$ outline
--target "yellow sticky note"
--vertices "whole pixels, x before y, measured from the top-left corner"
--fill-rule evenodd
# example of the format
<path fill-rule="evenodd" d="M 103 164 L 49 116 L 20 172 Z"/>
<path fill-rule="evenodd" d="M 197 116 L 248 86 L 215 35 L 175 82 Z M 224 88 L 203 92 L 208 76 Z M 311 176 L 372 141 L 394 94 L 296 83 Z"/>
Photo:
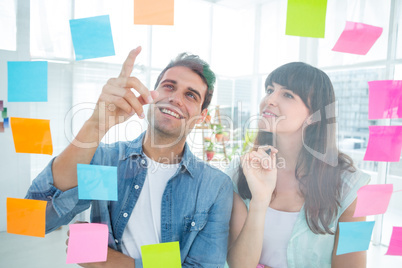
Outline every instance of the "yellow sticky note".
<path fill-rule="evenodd" d="M 305 37 L 324 38 L 325 32 L 325 23 L 327 4 L 327 0 L 288 0 L 287 12 L 286 27 L 286 35 L 300 36 Z"/>
<path fill-rule="evenodd" d="M 50 120 L 35 119 L 21 118 L 11 117 L 11 127 L 14 141 L 15 149 L 17 153 L 28 153 L 47 154 L 52 155 L 53 149 L 50 128 Z"/>
<path fill-rule="evenodd" d="M 7 232 L 14 234 L 24 235 L 40 237 L 45 237 L 45 231 L 46 207 L 47 201 L 25 199 L 11 198 L 7 198 Z"/>
<path fill-rule="evenodd" d="M 141 251 L 143 266 L 145 268 L 157 268 L 161 267 L 168 268 L 181 268 L 180 247 L 178 242 L 170 242 L 164 243 L 141 246 Z"/>
<path fill-rule="evenodd" d="M 174 25 L 174 0 L 134 0 L 134 24 L 151 25 Z"/>

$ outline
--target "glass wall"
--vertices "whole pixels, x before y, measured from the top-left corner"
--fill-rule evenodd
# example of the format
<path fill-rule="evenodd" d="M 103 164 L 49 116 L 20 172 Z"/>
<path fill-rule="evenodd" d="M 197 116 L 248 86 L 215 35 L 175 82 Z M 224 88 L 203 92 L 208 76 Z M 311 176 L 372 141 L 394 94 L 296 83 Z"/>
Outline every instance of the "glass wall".
<path fill-rule="evenodd" d="M 233 148 L 237 140 L 242 138 L 250 118 L 258 114 L 258 104 L 264 94 L 264 81 L 268 73 L 284 63 L 303 60 L 309 62 L 326 71 L 333 83 L 337 101 L 338 127 L 338 140 L 340 149 L 352 157 L 358 167 L 372 176 L 371 184 L 392 183 L 395 191 L 402 190 L 402 161 L 390 163 L 363 160 L 369 137 L 368 126 L 373 125 L 402 125 L 402 119 L 382 120 L 368 120 L 368 80 L 402 80 L 402 2 L 397 0 L 336 0 L 328 1 L 325 38 L 315 39 L 285 35 L 287 0 L 248 1 L 239 6 L 229 1 L 175 0 L 175 26 L 157 26 L 133 25 L 133 1 L 117 0 L 57 0 L 30 0 L 29 60 L 49 60 L 49 102 L 44 104 L 28 104 L 31 118 L 50 119 L 55 156 L 61 152 L 71 140 L 91 113 L 104 84 L 110 78 L 119 75 L 122 63 L 130 50 L 140 45 L 144 48 L 136 62 L 133 74 L 152 90 L 159 72 L 180 52 L 195 53 L 210 63 L 217 76 L 216 88 L 211 107 L 211 112 L 219 105 L 221 115 L 231 119 L 233 124 L 224 123 L 225 131 L 231 132 L 228 148 Z M 69 26 L 69 19 L 106 15 L 110 16 L 116 56 L 80 61 L 75 61 Z M 344 28 L 346 21 L 360 22 L 384 28 L 382 34 L 367 55 L 362 56 L 331 51 Z M 16 0 L 1 0 L 0 5 L 0 53 L 14 53 L 17 49 L 17 22 L 26 19 L 18 16 Z M 376 242 L 388 245 L 393 226 L 400 226 L 402 221 L 402 192 L 393 194 L 387 213 L 377 218 L 376 228 L 382 235 L 382 239 Z M 146 128 L 147 124 L 134 116 L 131 120 L 111 130 L 103 141 L 109 143 L 119 140 L 131 140 Z M 44 167 L 52 156 L 32 155 L 30 159 L 30 172 L 32 180 Z M 190 139 L 196 142 L 200 137 L 196 129 Z M 202 147 L 194 147 L 194 152 L 202 154 Z"/>
<path fill-rule="evenodd" d="M 0 40 L 0 50 L 6 50 L 15 51 L 17 47 L 16 45 L 17 41 L 17 29 L 16 10 L 17 12 L 16 5 L 16 0 L 2 0 L 0 3 L 0 25 L 3 25 L 0 28 L 0 36 L 2 37 Z"/>

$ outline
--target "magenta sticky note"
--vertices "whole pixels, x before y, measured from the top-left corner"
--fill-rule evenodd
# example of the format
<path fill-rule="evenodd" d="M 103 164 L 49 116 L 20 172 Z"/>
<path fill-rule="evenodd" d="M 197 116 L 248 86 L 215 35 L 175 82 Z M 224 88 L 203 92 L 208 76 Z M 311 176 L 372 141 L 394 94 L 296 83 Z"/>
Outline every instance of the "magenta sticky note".
<path fill-rule="evenodd" d="M 363 186 L 358 190 L 357 195 L 357 202 L 355 210 L 353 217 L 364 217 L 370 215 L 374 215 L 381 214 L 385 213 L 388 207 L 393 190 L 393 184 L 376 184 L 374 185 L 367 185 Z"/>
<path fill-rule="evenodd" d="M 399 162 L 401 153 L 402 145 L 402 126 L 369 126 L 369 139 L 368 144 L 364 158 L 365 161 L 374 161 L 395 162 Z"/>
<path fill-rule="evenodd" d="M 390 242 L 389 245 L 386 255 L 393 255 L 402 256 L 402 227 L 395 227 L 394 225 L 393 229 Z"/>
<path fill-rule="evenodd" d="M 107 260 L 108 242 L 108 226 L 104 224 L 92 223 L 81 223 L 79 224 L 73 224 L 69 225 L 70 233 L 68 242 L 67 257 L 66 264 L 74 263 L 82 263 L 99 262 L 103 262 Z"/>
<path fill-rule="evenodd" d="M 348 53 L 362 55 L 366 55 L 376 41 L 381 35 L 383 30 L 382 28 L 366 24 L 347 21 L 344 30 L 340 36 L 338 40 L 332 50 L 335 51 Z"/>
<path fill-rule="evenodd" d="M 369 112 L 368 114 L 369 120 L 377 119 L 394 118 L 402 118 L 402 80 L 380 80 L 376 81 L 368 81 L 369 89 Z"/>

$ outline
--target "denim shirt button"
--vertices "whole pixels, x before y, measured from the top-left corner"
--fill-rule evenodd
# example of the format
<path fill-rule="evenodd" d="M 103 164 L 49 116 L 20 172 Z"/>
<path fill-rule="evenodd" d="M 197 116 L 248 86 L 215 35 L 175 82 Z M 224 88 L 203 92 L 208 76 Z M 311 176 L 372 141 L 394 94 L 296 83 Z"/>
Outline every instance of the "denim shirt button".
<path fill-rule="evenodd" d="M 145 160 L 143 158 L 141 161 L 142 166 L 143 165 L 145 165 Z"/>
<path fill-rule="evenodd" d="M 124 213 L 123 216 L 125 219 L 128 215 L 128 213 Z"/>
<path fill-rule="evenodd" d="M 115 241 L 117 245 L 119 242 L 116 238 Z"/>
<path fill-rule="evenodd" d="M 139 189 L 139 186 L 137 185 L 136 184 L 134 188 L 137 190 Z"/>
<path fill-rule="evenodd" d="M 195 222 L 193 221 L 191 224 L 191 226 L 195 226 Z"/>

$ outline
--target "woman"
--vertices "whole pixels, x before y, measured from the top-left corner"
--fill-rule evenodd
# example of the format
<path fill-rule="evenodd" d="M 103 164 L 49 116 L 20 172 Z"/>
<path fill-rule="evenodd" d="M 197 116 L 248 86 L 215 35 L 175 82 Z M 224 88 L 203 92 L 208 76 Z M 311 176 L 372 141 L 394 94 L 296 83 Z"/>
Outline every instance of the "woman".
<path fill-rule="evenodd" d="M 364 221 L 365 217 L 353 218 L 358 189 L 369 182 L 369 176 L 355 169 L 351 158 L 339 152 L 336 146 L 335 111 L 335 98 L 333 88 L 329 78 L 324 72 L 305 63 L 295 62 L 283 65 L 272 72 L 265 81 L 266 94 L 260 105 L 259 131 L 252 151 L 236 161 L 228 171 L 234 182 L 235 190 L 229 241 L 228 263 L 231 268 L 264 267 L 366 267 L 366 252 L 357 252 L 341 255 L 336 255 L 339 232 L 337 226 L 339 222 Z"/>

